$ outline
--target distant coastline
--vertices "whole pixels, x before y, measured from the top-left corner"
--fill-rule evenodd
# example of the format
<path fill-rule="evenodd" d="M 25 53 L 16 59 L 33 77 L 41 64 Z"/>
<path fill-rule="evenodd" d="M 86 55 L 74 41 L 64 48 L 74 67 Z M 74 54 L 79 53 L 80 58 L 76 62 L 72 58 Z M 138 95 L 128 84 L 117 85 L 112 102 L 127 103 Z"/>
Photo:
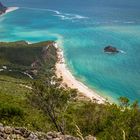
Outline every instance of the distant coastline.
<path fill-rule="evenodd" d="M 0 16 L 2 16 L 14 11 L 20 8 L 18 7 L 7 7 L 6 11 L 4 11 L 6 12 L 1 15 Z"/>
<path fill-rule="evenodd" d="M 64 57 L 63 52 L 59 47 L 57 43 L 54 44 L 58 51 L 57 50 L 58 60 L 56 64 L 56 74 L 58 78 L 61 78 L 62 76 L 63 80 L 63 84 L 66 85 L 71 88 L 76 89 L 86 97 L 92 100 L 94 100 L 98 103 L 101 104 L 105 103 L 106 99 L 102 97 L 96 93 L 97 92 L 90 89 L 81 82 L 76 79 L 71 73 L 67 67 L 65 61 Z"/>

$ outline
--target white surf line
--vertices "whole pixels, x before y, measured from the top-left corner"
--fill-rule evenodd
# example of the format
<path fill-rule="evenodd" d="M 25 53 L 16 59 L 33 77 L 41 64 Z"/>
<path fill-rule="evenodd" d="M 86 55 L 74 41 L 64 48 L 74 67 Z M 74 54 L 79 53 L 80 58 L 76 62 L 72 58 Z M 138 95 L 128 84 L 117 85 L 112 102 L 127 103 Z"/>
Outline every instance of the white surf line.
<path fill-rule="evenodd" d="M 121 53 L 126 54 L 126 52 L 122 50 L 117 50 Z"/>
<path fill-rule="evenodd" d="M 56 64 L 56 73 L 57 77 L 62 77 L 63 79 L 63 83 L 67 85 L 68 87 L 76 89 L 85 96 L 92 100 L 94 100 L 94 98 L 97 102 L 97 103 L 101 104 L 105 103 L 106 99 L 102 97 L 96 93 L 97 92 L 90 89 L 85 85 L 81 82 L 76 79 L 69 70 L 66 65 L 65 62 L 63 54 L 63 52 L 59 47 L 57 43 L 54 44 L 54 45 L 58 50 L 57 54 L 58 56 L 58 62 Z"/>
<path fill-rule="evenodd" d="M 48 11 L 58 14 L 53 16 L 60 16 L 64 18 L 73 19 L 81 19 L 90 18 L 88 17 L 87 17 L 80 15 L 72 13 L 64 13 L 57 10 L 50 9 L 36 8 L 25 7 L 21 7 L 19 8 L 23 8 L 31 10 L 37 10 L 44 11 Z"/>

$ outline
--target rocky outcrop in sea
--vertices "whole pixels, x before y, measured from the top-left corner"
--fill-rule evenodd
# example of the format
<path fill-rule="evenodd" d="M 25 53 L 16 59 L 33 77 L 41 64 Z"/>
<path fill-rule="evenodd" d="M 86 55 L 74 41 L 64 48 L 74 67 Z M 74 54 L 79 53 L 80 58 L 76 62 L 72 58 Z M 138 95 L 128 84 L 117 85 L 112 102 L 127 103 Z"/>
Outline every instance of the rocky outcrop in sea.
<path fill-rule="evenodd" d="M 104 52 L 111 53 L 118 53 L 120 51 L 118 49 L 114 47 L 109 45 L 110 46 L 108 46 L 104 48 Z"/>

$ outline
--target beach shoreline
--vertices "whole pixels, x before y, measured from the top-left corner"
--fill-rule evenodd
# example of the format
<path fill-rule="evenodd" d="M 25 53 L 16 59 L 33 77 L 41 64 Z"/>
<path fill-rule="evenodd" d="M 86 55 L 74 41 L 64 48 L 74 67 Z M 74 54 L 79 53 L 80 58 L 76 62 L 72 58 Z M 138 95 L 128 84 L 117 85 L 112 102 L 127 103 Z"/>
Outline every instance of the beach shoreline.
<path fill-rule="evenodd" d="M 100 94 L 99 96 L 97 92 L 92 90 L 85 85 L 81 82 L 79 81 L 75 78 L 67 67 L 65 61 L 63 53 L 63 52 L 62 48 L 61 50 L 58 44 L 56 43 L 54 43 L 54 45 L 57 49 L 57 52 L 58 60 L 56 64 L 56 74 L 58 78 L 61 78 L 62 76 L 63 81 L 61 82 L 65 85 L 66 85 L 71 88 L 76 89 L 84 96 L 92 100 L 94 100 L 98 103 L 101 104 L 105 103 L 106 99 L 100 96 Z"/>

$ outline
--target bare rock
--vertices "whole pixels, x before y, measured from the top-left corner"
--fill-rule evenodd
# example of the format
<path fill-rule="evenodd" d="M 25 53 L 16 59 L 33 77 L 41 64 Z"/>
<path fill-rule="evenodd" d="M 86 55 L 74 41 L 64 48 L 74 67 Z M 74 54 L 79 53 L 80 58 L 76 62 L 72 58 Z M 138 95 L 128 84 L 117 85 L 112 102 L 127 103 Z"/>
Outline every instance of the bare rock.
<path fill-rule="evenodd" d="M 0 136 L 0 140 L 6 140 L 4 138 Z"/>
<path fill-rule="evenodd" d="M 87 137 L 86 135 L 85 140 L 96 140 L 96 138 L 90 135 L 88 136 Z"/>
<path fill-rule="evenodd" d="M 113 53 L 118 53 L 119 52 L 117 48 L 114 47 L 109 45 L 110 46 L 108 46 L 104 48 L 104 52 Z"/>
<path fill-rule="evenodd" d="M 48 138 L 57 138 L 57 133 L 55 132 L 48 132 L 47 135 Z"/>
<path fill-rule="evenodd" d="M 4 133 L 0 132 L 0 138 L 1 138 L 6 139 L 7 137 L 8 136 Z M 0 140 L 1 140 L 2 139 L 0 139 Z"/>
<path fill-rule="evenodd" d="M 29 138 L 28 136 L 27 140 L 38 140 L 37 134 L 36 136 L 34 133 L 30 133 Z"/>
<path fill-rule="evenodd" d="M 64 140 L 77 140 L 79 139 L 72 136 L 68 135 L 65 135 Z"/>
<path fill-rule="evenodd" d="M 62 135 L 62 133 L 58 132 L 50 132 L 46 133 L 40 132 L 32 132 L 27 130 L 27 129 L 20 127 L 22 128 L 18 127 L 14 128 L 9 126 L 5 126 L 5 128 L 1 123 L 0 125 L 0 140 L 79 140 L 81 139 L 68 135 Z M 89 140 L 93 140 L 91 139 L 86 139 Z"/>
<path fill-rule="evenodd" d="M 63 140 L 60 138 L 53 138 L 53 140 Z"/>
<path fill-rule="evenodd" d="M 4 128 L 4 132 L 7 134 L 11 134 L 13 132 L 13 128 L 9 127 L 11 126 L 7 126 L 5 127 Z"/>
<path fill-rule="evenodd" d="M 21 134 L 24 138 L 28 138 L 31 132 L 24 128 L 17 128 L 20 130 Z"/>
<path fill-rule="evenodd" d="M 22 135 L 22 133 L 19 128 L 15 128 L 13 131 L 14 134 L 17 134 Z"/>
<path fill-rule="evenodd" d="M 46 135 L 46 137 L 48 140 L 52 140 L 53 139 L 52 136 Z"/>
<path fill-rule="evenodd" d="M 4 132 L 4 128 L 2 124 L 0 124 L 0 132 Z"/>

